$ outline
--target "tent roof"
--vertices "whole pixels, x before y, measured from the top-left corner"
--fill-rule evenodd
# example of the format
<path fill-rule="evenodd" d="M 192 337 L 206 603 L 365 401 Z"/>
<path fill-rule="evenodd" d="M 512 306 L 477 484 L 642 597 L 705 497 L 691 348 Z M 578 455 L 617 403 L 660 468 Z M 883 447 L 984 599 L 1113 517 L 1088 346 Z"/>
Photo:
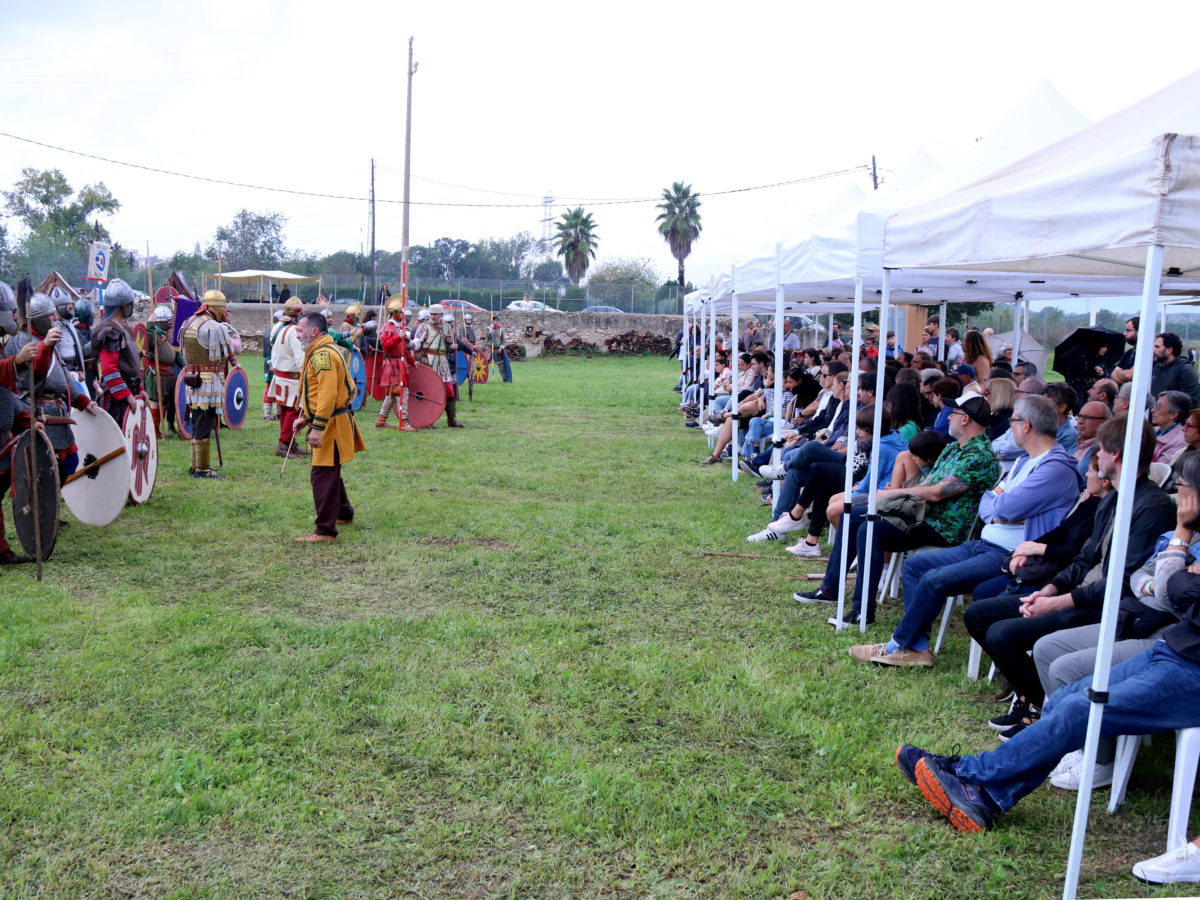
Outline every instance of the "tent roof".
<path fill-rule="evenodd" d="M 1165 245 L 1163 288 L 1190 291 L 1200 287 L 1200 141 L 1200 70 L 1133 105 L 1073 135 L 1015 161 L 963 187 L 891 215 L 886 223 L 884 263 L 890 267 L 969 267 L 1064 276 L 1079 274 L 1106 276 L 1127 282 L 1121 292 L 1139 293 L 1147 246 Z M 1048 285 L 1062 281 L 1058 277 L 1045 279 Z"/>
<path fill-rule="evenodd" d="M 238 284 L 251 284 L 260 280 L 267 280 L 278 283 L 292 284 L 315 283 L 319 281 L 319 276 L 308 276 L 298 275 L 277 270 L 244 270 L 210 275 L 206 276 L 221 281 L 227 281 Z"/>
<path fill-rule="evenodd" d="M 59 286 L 65 289 L 74 297 L 78 299 L 86 295 L 87 292 L 78 290 L 70 286 L 66 281 L 56 270 L 52 270 L 34 289 L 35 292 L 48 295 L 51 289 L 55 286 Z"/>

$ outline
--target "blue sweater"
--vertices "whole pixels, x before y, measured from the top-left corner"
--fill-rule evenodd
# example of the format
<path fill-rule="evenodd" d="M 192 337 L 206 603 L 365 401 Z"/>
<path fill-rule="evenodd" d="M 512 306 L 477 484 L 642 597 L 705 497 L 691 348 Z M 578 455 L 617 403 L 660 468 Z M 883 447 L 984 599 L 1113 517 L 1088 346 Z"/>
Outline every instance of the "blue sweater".
<path fill-rule="evenodd" d="M 876 486 L 877 491 L 883 489 L 890 480 L 897 456 L 903 451 L 907 449 L 907 443 L 898 431 L 893 431 L 880 440 L 878 478 Z M 869 478 L 869 472 L 854 488 L 852 493 L 858 495 L 866 494 Z"/>
<path fill-rule="evenodd" d="M 1035 540 L 1058 526 L 1075 504 L 1080 492 L 1076 470 L 1076 460 L 1056 442 L 1041 461 L 1020 484 L 1011 490 L 1001 493 L 994 489 L 985 493 L 981 499 L 979 513 L 985 524 L 998 520 L 1008 522 L 1024 521 L 1024 540 Z M 1006 481 L 1030 463 L 1029 454 L 1024 454 L 1015 463 Z"/>

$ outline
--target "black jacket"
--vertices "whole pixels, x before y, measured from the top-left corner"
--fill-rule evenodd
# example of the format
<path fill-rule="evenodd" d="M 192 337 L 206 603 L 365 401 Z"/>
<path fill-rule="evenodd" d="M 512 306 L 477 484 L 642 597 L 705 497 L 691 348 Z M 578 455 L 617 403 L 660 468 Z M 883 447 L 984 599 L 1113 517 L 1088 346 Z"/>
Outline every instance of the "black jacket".
<path fill-rule="evenodd" d="M 1129 578 L 1153 553 L 1158 538 L 1164 531 L 1173 530 L 1176 518 L 1174 503 L 1151 479 L 1143 476 L 1137 479 L 1123 576 L 1122 595 L 1130 594 Z M 1098 579 L 1085 586 L 1081 584 L 1089 572 L 1099 561 L 1105 544 L 1111 542 L 1109 527 L 1115 514 L 1118 496 L 1115 489 L 1103 499 L 1098 508 L 1092 533 L 1074 560 L 1050 581 L 1062 593 L 1071 593 L 1076 608 L 1102 609 L 1107 579 Z M 1111 559 L 1105 559 L 1105 571 L 1107 575 Z"/>
<path fill-rule="evenodd" d="M 1165 390 L 1175 390 L 1184 392 L 1190 396 L 1193 406 L 1200 405 L 1200 381 L 1195 370 L 1185 358 L 1180 357 L 1167 364 L 1156 364 L 1152 370 L 1151 393 L 1152 397 L 1156 397 Z"/>
<path fill-rule="evenodd" d="M 1200 664 L 1200 576 L 1183 570 L 1175 573 L 1168 581 L 1168 594 L 1181 621 L 1163 634 L 1163 638 L 1172 650 L 1196 664 Z"/>

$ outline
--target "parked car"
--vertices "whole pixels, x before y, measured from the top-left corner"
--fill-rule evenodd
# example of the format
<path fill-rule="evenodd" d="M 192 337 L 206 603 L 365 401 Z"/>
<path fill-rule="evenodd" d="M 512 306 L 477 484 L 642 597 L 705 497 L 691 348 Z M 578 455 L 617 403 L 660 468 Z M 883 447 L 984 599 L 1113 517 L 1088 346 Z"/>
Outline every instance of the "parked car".
<path fill-rule="evenodd" d="M 505 309 L 519 311 L 554 312 L 559 312 L 559 311 L 539 301 L 533 300 L 518 300 L 510 303 Z"/>
<path fill-rule="evenodd" d="M 581 311 L 585 313 L 622 313 L 625 311 L 613 306 L 601 305 L 587 307 Z"/>
<path fill-rule="evenodd" d="M 448 299 L 440 302 L 444 309 L 455 310 L 474 314 L 479 313 L 487 313 L 487 310 L 471 302 L 457 299 Z"/>

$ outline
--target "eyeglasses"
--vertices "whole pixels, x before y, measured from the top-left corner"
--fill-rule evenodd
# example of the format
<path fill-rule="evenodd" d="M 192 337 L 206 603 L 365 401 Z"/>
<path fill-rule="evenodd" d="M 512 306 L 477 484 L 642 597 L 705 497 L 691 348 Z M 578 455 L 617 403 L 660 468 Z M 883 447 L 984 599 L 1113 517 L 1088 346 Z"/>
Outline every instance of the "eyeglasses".
<path fill-rule="evenodd" d="M 1013 416 L 1009 419 L 1011 424 L 1015 424 L 1029 421 L 1021 417 Z"/>
<path fill-rule="evenodd" d="M 1076 418 L 1083 420 L 1102 421 L 1106 420 L 1106 416 L 1080 414 Z"/>

